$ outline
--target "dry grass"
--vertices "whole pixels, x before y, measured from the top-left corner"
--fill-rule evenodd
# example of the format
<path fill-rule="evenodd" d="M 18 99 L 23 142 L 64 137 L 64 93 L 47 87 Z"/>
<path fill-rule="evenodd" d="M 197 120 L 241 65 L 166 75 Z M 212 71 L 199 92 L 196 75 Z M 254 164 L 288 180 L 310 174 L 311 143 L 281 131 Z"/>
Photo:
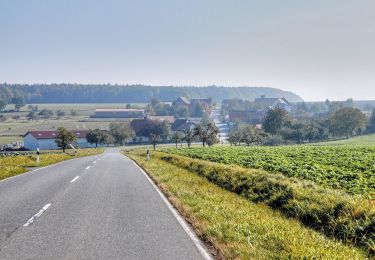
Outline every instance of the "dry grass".
<path fill-rule="evenodd" d="M 45 166 L 56 163 L 61 161 L 68 160 L 73 158 L 93 155 L 98 154 L 103 152 L 103 149 L 79 149 L 76 157 L 72 152 L 62 153 L 50 153 L 52 154 L 45 153 L 40 155 L 40 164 L 38 165 L 36 161 L 36 155 L 31 155 L 23 156 L 25 155 L 12 156 L 0 157 L 0 180 L 13 176 L 27 172 L 28 168 L 35 167 L 40 167 Z"/>

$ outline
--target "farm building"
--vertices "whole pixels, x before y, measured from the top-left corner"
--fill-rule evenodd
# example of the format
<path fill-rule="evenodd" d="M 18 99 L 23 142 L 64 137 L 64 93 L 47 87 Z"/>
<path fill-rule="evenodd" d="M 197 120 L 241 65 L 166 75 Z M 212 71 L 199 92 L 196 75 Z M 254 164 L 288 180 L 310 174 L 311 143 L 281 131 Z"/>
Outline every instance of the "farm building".
<path fill-rule="evenodd" d="M 263 95 L 259 98 L 255 98 L 254 103 L 257 105 L 261 106 L 271 109 L 277 108 L 275 107 L 281 108 L 289 112 L 291 112 L 291 104 L 284 98 L 268 98 L 264 95 Z"/>
<path fill-rule="evenodd" d="M 142 118 L 146 115 L 145 114 L 143 109 L 96 109 L 95 111 L 95 115 L 91 117 L 98 118 Z"/>
<path fill-rule="evenodd" d="M 52 150 L 59 149 L 56 144 L 55 139 L 58 134 L 58 131 L 28 131 L 23 137 L 24 147 L 29 150 L 35 150 L 38 148 L 41 150 Z M 87 130 L 83 130 L 81 131 L 72 131 L 77 137 L 77 139 L 73 146 L 83 148 L 95 147 L 95 144 L 89 144 L 86 140 L 86 136 L 89 131 Z"/>

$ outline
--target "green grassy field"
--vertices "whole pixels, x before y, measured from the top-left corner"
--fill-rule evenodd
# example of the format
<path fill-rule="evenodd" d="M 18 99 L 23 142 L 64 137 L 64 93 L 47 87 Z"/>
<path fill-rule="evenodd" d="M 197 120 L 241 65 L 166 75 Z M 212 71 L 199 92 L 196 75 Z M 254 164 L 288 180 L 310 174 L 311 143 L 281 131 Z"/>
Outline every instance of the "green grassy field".
<path fill-rule="evenodd" d="M 375 134 L 371 134 L 373 135 L 364 135 L 351 138 L 343 140 L 334 141 L 317 143 L 310 145 L 371 145 L 375 146 Z"/>
<path fill-rule="evenodd" d="M 150 175 L 180 212 L 191 224 L 200 237 L 208 244 L 210 248 L 215 248 L 217 259 L 366 259 L 366 254 L 362 251 L 353 247 L 344 245 L 304 226 L 298 221 L 286 217 L 262 203 L 254 203 L 235 193 L 227 191 L 215 184 L 206 177 L 163 160 L 165 153 L 152 152 L 150 161 L 145 160 L 144 150 L 126 152 L 126 154 L 138 162 Z"/>
<path fill-rule="evenodd" d="M 309 180 L 325 187 L 341 189 L 353 194 L 364 194 L 375 197 L 375 146 L 291 146 L 269 147 L 248 147 L 217 146 L 209 148 L 171 149 L 165 151 L 191 157 L 220 163 L 238 165 L 247 168 L 261 169 L 275 173 L 281 173 L 288 177 L 294 177 Z"/>
<path fill-rule="evenodd" d="M 103 152 L 103 149 L 94 149 L 77 149 L 77 156 L 71 152 L 67 152 L 65 153 L 52 151 L 51 154 L 46 153 L 40 154 L 40 164 L 38 165 L 36 161 L 36 155 L 12 155 L 0 157 L 0 180 L 20 174 L 28 172 L 28 168 L 35 167 L 40 167 L 45 166 L 56 163 L 62 161 L 79 157 L 88 156 L 98 154 Z"/>

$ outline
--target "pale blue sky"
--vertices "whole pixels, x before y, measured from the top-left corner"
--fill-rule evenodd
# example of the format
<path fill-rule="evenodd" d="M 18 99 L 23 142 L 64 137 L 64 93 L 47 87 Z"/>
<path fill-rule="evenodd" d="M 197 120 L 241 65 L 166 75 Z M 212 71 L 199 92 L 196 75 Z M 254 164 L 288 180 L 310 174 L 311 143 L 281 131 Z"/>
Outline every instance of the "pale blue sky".
<path fill-rule="evenodd" d="M 0 82 L 21 83 L 74 83 L 139 83 L 157 85 L 187 85 L 268 86 L 293 91 L 307 100 L 321 100 L 327 98 L 335 100 L 351 97 L 358 99 L 375 99 L 375 1 L 371 0 L 231 0 L 133 0 L 0 0 Z"/>

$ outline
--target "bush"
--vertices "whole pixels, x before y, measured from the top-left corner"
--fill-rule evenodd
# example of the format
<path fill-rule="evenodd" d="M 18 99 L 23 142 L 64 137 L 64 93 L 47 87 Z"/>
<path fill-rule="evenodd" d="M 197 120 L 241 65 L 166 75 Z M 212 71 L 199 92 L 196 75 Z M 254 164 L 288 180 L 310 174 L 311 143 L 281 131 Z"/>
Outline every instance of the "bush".
<path fill-rule="evenodd" d="M 282 136 L 278 135 L 270 135 L 264 140 L 263 144 L 267 146 L 275 146 L 284 144 L 284 140 Z"/>

